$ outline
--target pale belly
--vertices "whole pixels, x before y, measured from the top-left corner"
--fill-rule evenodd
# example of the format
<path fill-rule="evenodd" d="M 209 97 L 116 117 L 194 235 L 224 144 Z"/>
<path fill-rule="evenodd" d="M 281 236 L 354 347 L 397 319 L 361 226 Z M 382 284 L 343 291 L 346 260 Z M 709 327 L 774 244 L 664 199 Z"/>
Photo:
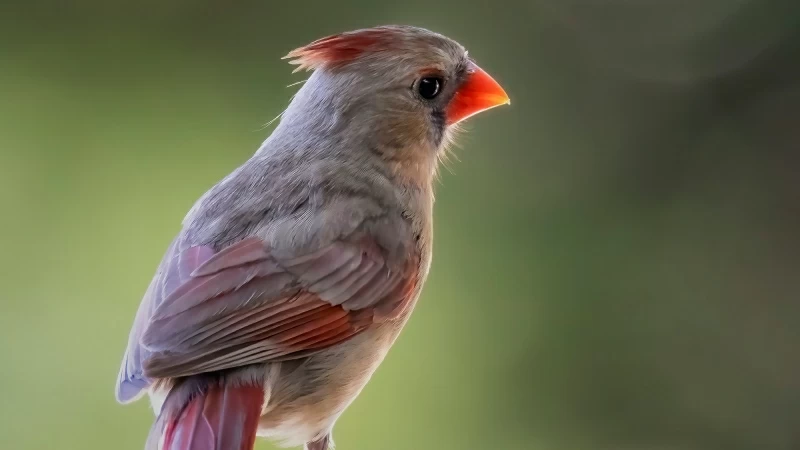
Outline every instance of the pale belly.
<path fill-rule="evenodd" d="M 272 391 L 261 418 L 258 435 L 269 438 L 284 446 L 299 446 L 322 437 L 331 430 L 336 420 L 360 393 L 384 358 L 399 330 L 384 328 L 367 331 L 340 345 L 308 358 L 301 363 L 285 363 L 272 387 Z"/>

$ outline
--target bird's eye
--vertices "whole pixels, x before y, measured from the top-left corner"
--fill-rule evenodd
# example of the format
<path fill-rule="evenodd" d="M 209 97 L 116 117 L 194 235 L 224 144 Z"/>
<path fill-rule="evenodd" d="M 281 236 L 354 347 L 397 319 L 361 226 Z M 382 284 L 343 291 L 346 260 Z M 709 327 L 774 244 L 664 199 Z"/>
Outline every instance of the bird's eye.
<path fill-rule="evenodd" d="M 428 100 L 435 98 L 439 93 L 441 88 L 442 82 L 441 78 L 435 77 L 426 77 L 419 80 L 418 91 L 421 97 Z"/>

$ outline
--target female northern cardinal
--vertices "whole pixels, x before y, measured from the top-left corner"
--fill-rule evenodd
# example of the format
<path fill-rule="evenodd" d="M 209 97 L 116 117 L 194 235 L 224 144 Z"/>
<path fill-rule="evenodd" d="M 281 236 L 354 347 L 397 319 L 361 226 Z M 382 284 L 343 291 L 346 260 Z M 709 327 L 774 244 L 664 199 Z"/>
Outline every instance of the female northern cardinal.
<path fill-rule="evenodd" d="M 184 219 L 183 228 L 170 245 L 136 315 L 118 380 L 117 400 L 129 403 L 147 391 L 158 417 L 148 437 L 147 449 L 184 450 L 252 450 L 256 434 L 274 438 L 289 446 L 305 444 L 307 450 L 329 449 L 333 424 L 362 389 L 387 352 L 410 315 L 426 277 L 431 259 L 433 183 L 438 160 L 453 125 L 476 113 L 510 102 L 504 90 L 469 58 L 463 46 L 437 33 L 409 26 L 384 26 L 348 32 L 320 39 L 287 55 L 299 69 L 315 70 L 287 108 L 274 132 L 251 158 L 202 196 Z"/>

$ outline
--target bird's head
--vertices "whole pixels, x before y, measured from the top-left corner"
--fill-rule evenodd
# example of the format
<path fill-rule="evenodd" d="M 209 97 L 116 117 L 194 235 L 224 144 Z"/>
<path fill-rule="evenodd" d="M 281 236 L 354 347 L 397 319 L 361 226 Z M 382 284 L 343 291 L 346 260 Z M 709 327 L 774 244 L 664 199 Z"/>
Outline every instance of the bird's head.
<path fill-rule="evenodd" d="M 298 92 L 280 122 L 293 123 L 311 134 L 331 136 L 338 142 L 345 142 L 381 155 L 386 160 L 406 164 L 421 164 L 440 153 L 455 125 L 480 112 L 511 102 L 502 87 L 469 57 L 465 48 L 453 40 L 439 34 L 417 27 L 391 25 L 352 31 L 326 37 L 294 50 L 285 57 L 300 70 L 314 70 L 313 74 Z"/>

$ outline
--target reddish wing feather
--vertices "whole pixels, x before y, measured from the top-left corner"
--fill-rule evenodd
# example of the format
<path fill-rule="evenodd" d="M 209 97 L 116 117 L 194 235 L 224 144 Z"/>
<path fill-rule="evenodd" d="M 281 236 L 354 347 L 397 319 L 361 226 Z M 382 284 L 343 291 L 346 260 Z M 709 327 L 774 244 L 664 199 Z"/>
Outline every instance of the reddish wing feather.
<path fill-rule="evenodd" d="M 260 262 L 269 259 L 269 255 L 261 239 L 254 237 L 241 240 L 238 244 L 230 246 L 215 254 L 204 261 L 199 261 L 195 269 L 191 274 L 192 277 L 196 277 L 214 274 L 222 270 L 250 263 Z"/>
<path fill-rule="evenodd" d="M 213 255 L 202 249 L 189 249 L 169 264 L 163 285 L 171 282 L 169 275 L 180 277 L 181 283 L 167 294 L 154 309 L 140 340 L 148 353 L 142 360 L 143 375 L 154 378 L 183 376 L 255 363 L 296 357 L 343 341 L 360 332 L 373 322 L 395 317 L 411 299 L 416 282 L 416 266 L 413 261 L 395 270 L 387 264 L 379 247 L 369 239 L 352 242 L 337 242 L 309 255 L 277 261 L 258 239 L 252 238 L 240 242 Z"/>
<path fill-rule="evenodd" d="M 186 268 L 200 263 L 214 254 L 214 250 L 210 247 L 194 247 L 185 253 L 180 251 L 181 237 L 177 236 L 170 244 L 164 256 L 157 272 L 150 284 L 137 312 L 129 337 L 128 345 L 119 375 L 116 395 L 118 400 L 122 402 L 129 402 L 135 400 L 147 386 L 151 384 L 152 380 L 144 375 L 142 369 L 143 362 L 153 354 L 140 344 L 140 339 L 145 327 L 156 308 L 162 303 L 164 298 L 189 278 L 190 271 Z"/>

